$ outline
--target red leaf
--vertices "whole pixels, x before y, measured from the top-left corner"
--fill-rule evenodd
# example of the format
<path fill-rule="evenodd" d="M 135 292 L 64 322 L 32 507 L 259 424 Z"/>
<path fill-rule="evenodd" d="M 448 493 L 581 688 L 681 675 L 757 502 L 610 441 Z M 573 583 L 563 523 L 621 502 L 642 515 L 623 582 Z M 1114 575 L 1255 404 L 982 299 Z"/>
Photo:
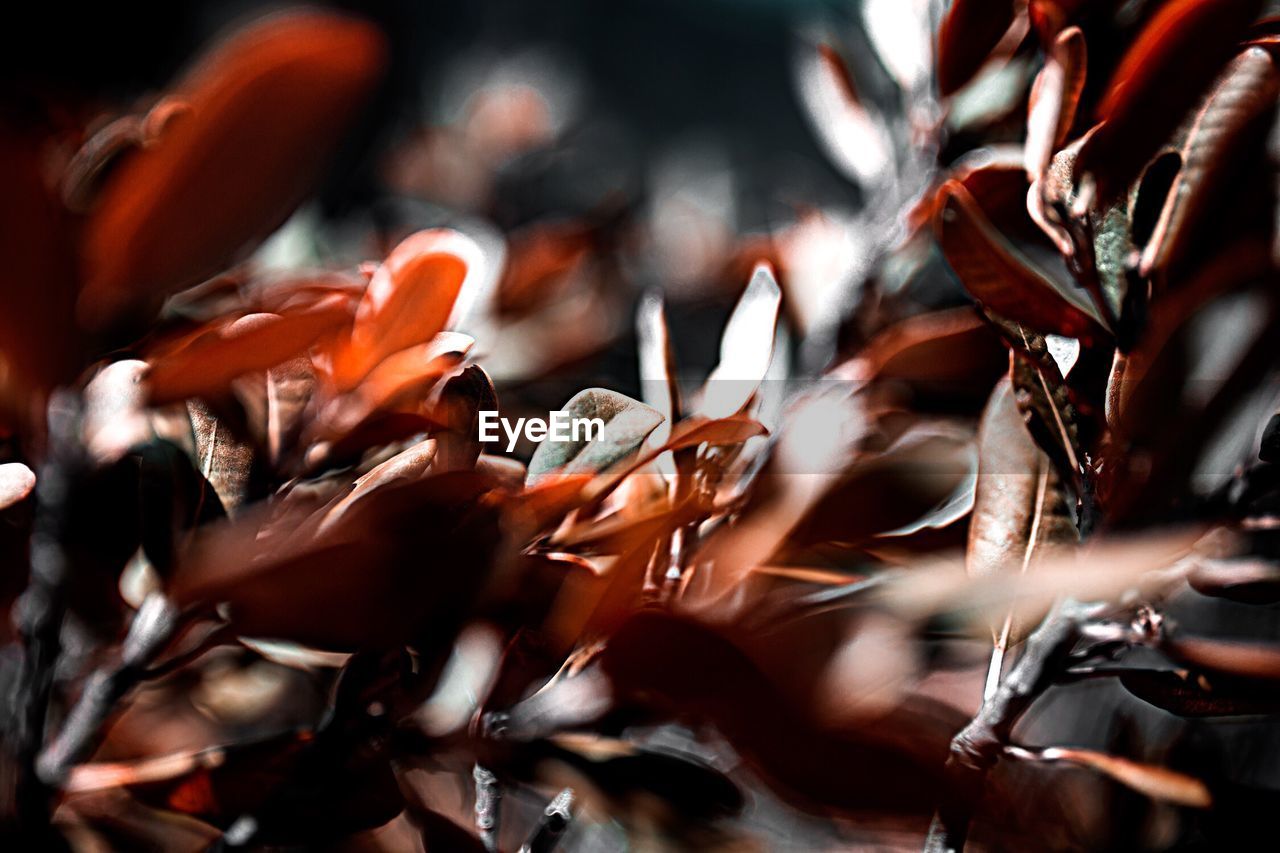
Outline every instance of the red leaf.
<path fill-rule="evenodd" d="M 87 277 L 79 308 L 84 321 L 101 326 L 150 295 L 170 292 L 216 272 L 277 227 L 312 187 L 349 120 L 377 79 L 383 63 L 383 38 L 372 26 L 327 14 L 302 13 L 271 17 L 236 34 L 214 49 L 177 87 L 178 94 L 190 104 L 191 114 L 177 118 L 158 143 L 127 160 L 105 187 L 100 206 L 87 224 L 84 249 Z"/>
<path fill-rule="evenodd" d="M 1092 340 L 1105 334 L 1093 306 L 1080 294 L 1059 286 L 1038 270 L 998 233 L 964 185 L 956 181 L 948 181 L 939 192 L 944 201 L 933 223 L 944 254 L 965 287 L 977 301 L 998 314 L 1028 326 L 1036 331 Z"/>
<path fill-rule="evenodd" d="M 1016 4 L 1010 0 L 953 0 L 939 31 L 937 51 L 937 72 L 939 93 L 944 96 L 954 94 L 978 72 L 1014 21 Z"/>
<path fill-rule="evenodd" d="M 1131 185 L 1151 158 L 1179 124 L 1190 107 L 1201 97 L 1230 57 L 1262 7 L 1260 0 L 1170 0 L 1156 12 L 1123 58 L 1098 109 L 1098 118 L 1104 122 L 1081 152 L 1077 174 L 1092 173 L 1100 202 L 1108 203 Z"/>

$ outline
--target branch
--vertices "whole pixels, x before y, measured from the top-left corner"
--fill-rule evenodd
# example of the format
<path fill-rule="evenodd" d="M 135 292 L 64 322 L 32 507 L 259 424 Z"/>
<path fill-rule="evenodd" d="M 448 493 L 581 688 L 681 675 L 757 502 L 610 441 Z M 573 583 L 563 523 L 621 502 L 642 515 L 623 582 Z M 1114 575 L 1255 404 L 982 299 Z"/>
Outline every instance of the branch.
<path fill-rule="evenodd" d="M 1015 723 L 1037 698 L 1051 685 L 1069 660 L 1071 651 L 1081 636 L 1083 623 L 1106 605 L 1067 600 L 1057 604 L 1039 627 L 1027 639 L 1024 653 L 977 715 L 953 740 L 946 768 L 950 783 L 950 795 L 938 811 L 925 844 L 926 853 L 963 850 L 972 816 L 982 798 L 988 773 L 1000 756 Z"/>
<path fill-rule="evenodd" d="M 571 788 L 565 788 L 549 803 L 532 835 L 520 849 L 519 853 L 550 853 L 556 846 L 571 822 L 574 796 Z"/>
<path fill-rule="evenodd" d="M 474 766 L 473 774 L 476 790 L 475 811 L 475 823 L 481 843 L 491 853 L 497 851 L 502 790 L 496 776 L 489 770 L 478 764 Z"/>
<path fill-rule="evenodd" d="M 36 512 L 30 544 L 30 580 L 18 603 L 15 617 L 23 644 L 24 656 L 17 689 L 17 717 L 11 737 L 21 773 L 17 783 L 16 804 L 20 822 L 31 832 L 44 832 L 48 826 L 51 791 L 36 771 L 36 761 L 42 745 L 58 659 L 61 654 L 61 631 L 67 608 L 66 589 L 72 566 L 64 543 L 70 533 L 73 493 L 88 465 L 80 439 L 81 399 L 73 392 L 59 391 L 52 396 L 48 409 L 48 453 L 39 471 L 36 489 Z"/>
<path fill-rule="evenodd" d="M 84 759 L 94 746 L 104 723 L 120 699 L 137 684 L 148 676 L 148 667 L 167 645 L 179 623 L 179 612 L 175 605 L 161 593 L 156 592 L 148 596 L 135 616 L 123 644 L 120 663 L 112 668 L 100 668 L 89 677 L 81 695 L 56 739 L 40 754 L 35 766 L 42 781 L 49 786 L 60 785 L 72 767 Z"/>

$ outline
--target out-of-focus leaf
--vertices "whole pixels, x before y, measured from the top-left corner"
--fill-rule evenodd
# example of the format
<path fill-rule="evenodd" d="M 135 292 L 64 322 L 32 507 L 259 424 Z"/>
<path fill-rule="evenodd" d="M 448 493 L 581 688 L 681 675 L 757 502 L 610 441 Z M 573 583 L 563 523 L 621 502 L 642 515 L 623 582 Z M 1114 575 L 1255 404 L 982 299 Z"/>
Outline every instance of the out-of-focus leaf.
<path fill-rule="evenodd" d="M 1259 559 L 1245 559 L 1225 560 L 1205 559 L 1197 564 L 1188 575 L 1188 583 L 1201 594 L 1248 603 L 1265 604 L 1280 602 L 1280 567 L 1270 561 Z"/>
<path fill-rule="evenodd" d="M 1173 770 L 1091 750 L 1066 747 L 1049 747 L 1038 750 L 1027 750 L 1011 746 L 1005 752 L 1023 759 L 1041 761 L 1064 761 L 1094 769 L 1129 787 L 1154 799 L 1195 808 L 1209 808 L 1213 799 L 1207 786 L 1199 779 Z"/>
<path fill-rule="evenodd" d="M 1139 269 L 1142 275 L 1149 276 L 1156 270 L 1166 270 L 1185 253 L 1196 232 L 1196 223 L 1208 214 L 1221 194 L 1217 185 L 1231 177 L 1249 137 L 1264 129 L 1258 125 L 1274 112 L 1277 95 L 1280 91 L 1280 74 L 1269 52 L 1260 48 L 1251 48 L 1234 60 L 1206 99 L 1189 131 L 1181 152 L 1182 167 L 1174 182 L 1152 234 L 1143 251 Z"/>
<path fill-rule="evenodd" d="M 343 516 L 354 504 L 374 491 L 396 481 L 418 478 L 425 475 L 438 455 L 438 443 L 433 439 L 427 439 L 413 445 L 378 465 L 357 479 L 346 493 L 334 501 L 326 512 L 316 532 L 321 533 L 341 520 Z"/>
<path fill-rule="evenodd" d="M 937 80 L 940 94 L 947 96 L 954 94 L 978 72 L 1014 21 L 1016 4 L 1010 0 L 953 0 L 939 31 L 936 58 Z"/>
<path fill-rule="evenodd" d="M 496 509 L 479 500 L 492 484 L 473 472 L 450 473 L 389 483 L 371 491 L 366 499 L 355 501 L 339 520 L 318 534 L 315 529 L 319 519 L 295 519 L 274 536 L 261 537 L 263 518 L 252 515 L 208 532 L 196 541 L 189 557 L 180 563 L 168 592 L 179 605 L 225 603 L 235 631 L 248 635 L 292 640 L 323 649 L 377 648 L 416 640 L 434 652 L 430 640 L 450 639 L 484 585 L 500 543 Z"/>
<path fill-rule="evenodd" d="M 851 360 L 835 369 L 834 376 L 860 381 L 904 382 L 926 395 L 944 400 L 977 398 L 984 399 L 990 385 L 1007 368 L 1007 352 L 989 326 L 970 308 L 964 307 L 915 315 L 882 330 Z"/>
<path fill-rule="evenodd" d="M 335 383 L 340 390 L 349 390 L 392 354 L 429 342 L 444 330 L 465 288 L 473 286 L 485 275 L 485 259 L 479 246 L 463 233 L 445 229 L 419 231 L 401 242 L 375 272 L 357 309 L 350 339 L 333 355 L 332 370 Z"/>
<path fill-rule="evenodd" d="M 1092 340 L 1104 337 L 1103 324 L 1092 304 L 1066 285 L 1059 285 L 1037 269 L 998 233 L 962 184 L 951 180 L 940 191 L 945 200 L 935 220 L 935 229 L 947 259 L 965 287 L 981 304 L 1002 315 L 1040 332 Z"/>
<path fill-rule="evenodd" d="M 62 197 L 69 209 L 83 213 L 91 210 L 104 178 L 112 167 L 120 163 L 132 150 L 155 144 L 171 120 L 189 114 L 190 106 L 180 98 L 168 97 L 160 100 L 144 115 L 126 115 L 112 121 L 98 129 L 82 144 L 66 167 L 61 184 Z"/>
<path fill-rule="evenodd" d="M 426 343 L 414 345 L 390 355 L 369 372 L 355 388 L 328 401 L 322 409 L 317 423 L 313 424 L 318 434 L 340 436 L 353 430 L 368 419 L 406 399 L 422 392 L 461 363 L 474 344 L 474 340 L 464 334 L 443 332 Z"/>
<path fill-rule="evenodd" d="M 850 812 L 926 813 L 946 787 L 940 772 L 955 720 L 907 704 L 876 720 L 849 721 L 844 727 L 822 726 L 810 715 L 807 696 L 787 694 L 736 645 L 705 625 L 664 614 L 649 612 L 633 615 L 612 637 L 600 660 L 619 700 L 667 713 L 711 721 L 778 794 L 801 808 Z M 844 769 L 853 766 L 875 766 L 878 773 L 850 776 Z"/>
<path fill-rule="evenodd" d="M 115 320 L 121 310 L 210 275 L 279 225 L 311 187 L 349 120 L 379 76 L 383 61 L 383 38 L 371 25 L 323 13 L 312 12 L 275 16 L 248 27 L 219 45 L 177 86 L 176 93 L 190 105 L 190 114 L 176 119 L 157 144 L 132 156 L 111 178 L 85 233 L 86 284 L 79 305 L 82 320 L 99 325 Z"/>
<path fill-rule="evenodd" d="M 28 497 L 34 488 L 35 484 L 35 475 L 27 466 L 21 463 L 0 464 L 0 510 L 5 510 Z"/>
<path fill-rule="evenodd" d="M 1086 48 L 1083 33 L 1077 26 L 1059 32 L 1047 53 L 1046 61 L 1033 86 L 1027 121 L 1027 138 L 1025 146 L 1026 170 L 1030 180 L 1035 181 L 1047 170 L 1053 156 L 1066 142 L 1084 86 L 1087 64 Z"/>
<path fill-rule="evenodd" d="M 1176 633 L 1163 642 L 1161 648 L 1176 659 L 1200 670 L 1252 679 L 1272 681 L 1280 680 L 1280 647 L 1225 640 L 1219 640 Z"/>
<path fill-rule="evenodd" d="M 979 428 L 979 474 L 965 563 L 968 572 L 976 577 L 1023 574 L 1055 547 L 1078 542 L 1078 535 L 1062 482 L 1049 458 L 1033 441 L 1016 406 L 1011 383 L 1006 378 L 995 387 Z M 1002 648 L 1020 641 L 1031 627 L 1023 619 L 1013 617 L 1007 637 L 1001 625 L 993 625 L 993 634 Z"/>
<path fill-rule="evenodd" d="M 797 60 L 796 73 L 800 96 L 811 125 L 831 160 L 850 178 L 864 187 L 875 188 L 892 175 L 895 165 L 891 139 L 884 121 L 860 99 L 851 74 L 836 50 L 828 44 L 819 44 L 813 52 L 806 51 Z"/>
<path fill-rule="evenodd" d="M 552 472 L 569 475 L 602 471 L 634 452 L 664 419 L 660 412 L 619 393 L 600 388 L 583 390 L 569 400 L 561 410 L 570 419 L 600 419 L 604 424 L 604 430 L 594 438 L 581 437 L 570 441 L 541 441 L 529 463 L 527 482 L 532 484 Z"/>
<path fill-rule="evenodd" d="M 773 343 L 781 302 L 781 291 L 768 264 L 758 264 L 722 335 L 719 362 L 706 381 L 699 411 L 713 418 L 721 418 L 740 413 L 756 392 L 768 369 L 773 353 Z"/>
<path fill-rule="evenodd" d="M 1114 73 L 1097 113 L 1102 123 L 1081 152 L 1078 175 L 1090 175 L 1101 203 L 1109 203 L 1125 191 L 1216 77 L 1262 7 L 1260 0 L 1235 0 L 1226 4 L 1213 0 L 1170 0 L 1159 8 L 1130 47 Z"/>
<path fill-rule="evenodd" d="M 664 433 L 679 419 L 681 411 L 680 390 L 661 293 L 653 291 L 644 295 L 637 313 L 637 333 L 642 397 L 645 403 L 663 415 L 667 428 L 658 427 L 658 438 L 665 439 Z"/>
<path fill-rule="evenodd" d="M 69 222 L 42 181 L 43 141 L 38 135 L 18 133 L 0 126 L 0 183 L 6 188 L 0 201 L 0 250 L 6 260 L 0 273 L 0 291 L 6 309 L 0 313 L 0 352 L 8 364 L 0 383 L 0 402 L 7 412 L 41 425 L 44 415 L 39 401 L 48 388 L 68 381 L 81 364 L 79 358 L 84 343 L 74 331 L 75 269 Z"/>
<path fill-rule="evenodd" d="M 152 366 L 146 378 L 150 402 L 159 405 L 195 397 L 209 397 L 224 393 L 233 380 L 245 374 L 268 370 L 300 355 L 350 321 L 350 311 L 345 298 L 336 295 L 302 312 L 282 315 L 260 313 L 247 315 L 200 334 L 170 350 L 157 353 L 152 359 Z"/>
<path fill-rule="evenodd" d="M 1280 712 L 1280 687 L 1274 683 L 1255 680 L 1235 679 L 1220 675 L 1207 676 L 1198 672 L 1174 671 L 1125 670 L 1118 674 L 1121 685 L 1133 695 L 1155 706 L 1183 717 L 1232 716 L 1250 714 L 1272 714 Z"/>

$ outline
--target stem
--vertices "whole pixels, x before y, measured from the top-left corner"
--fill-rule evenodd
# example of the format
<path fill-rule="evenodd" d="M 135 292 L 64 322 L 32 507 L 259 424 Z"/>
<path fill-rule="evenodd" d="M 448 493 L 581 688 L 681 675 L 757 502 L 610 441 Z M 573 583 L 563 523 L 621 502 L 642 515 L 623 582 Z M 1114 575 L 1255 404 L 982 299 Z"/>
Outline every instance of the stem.
<path fill-rule="evenodd" d="M 565 788 L 549 803 L 532 835 L 520 849 L 519 853 L 550 853 L 566 831 L 572 819 L 573 793 L 572 788 Z"/>
<path fill-rule="evenodd" d="M 472 771 L 476 789 L 475 814 L 475 823 L 480 840 L 485 849 L 493 853 L 498 850 L 498 839 L 502 790 L 495 774 L 477 763 Z"/>
<path fill-rule="evenodd" d="M 970 723 L 953 739 L 946 767 L 952 793 L 938 810 L 925 844 L 926 853 L 963 850 L 972 816 L 982 798 L 988 773 L 1000 756 L 1015 723 L 1030 706 L 1055 680 L 1081 635 L 1081 625 L 1104 605 L 1064 601 L 1059 603 L 1027 639 L 1024 653 Z"/>
<path fill-rule="evenodd" d="M 57 737 L 40 755 L 35 767 L 45 785 L 55 786 L 61 783 L 72 766 L 82 760 L 95 744 L 104 723 L 120 699 L 132 688 L 147 677 L 149 665 L 167 645 L 179 621 L 179 613 L 175 605 L 159 592 L 148 595 L 133 620 L 123 645 L 120 663 L 114 667 L 97 669 L 88 679 L 81 695 Z"/>
<path fill-rule="evenodd" d="M 80 439 L 81 400 L 72 392 L 59 391 L 51 398 L 48 410 L 48 455 L 38 474 L 36 492 L 37 507 L 30 546 L 30 580 L 16 607 L 16 618 L 25 653 L 17 688 L 17 717 L 12 739 L 21 774 L 17 782 L 16 803 L 20 823 L 30 832 L 47 831 L 52 792 L 36 771 L 36 760 L 42 746 L 57 664 L 61 651 L 61 631 L 67 609 L 66 588 L 72 565 L 64 544 L 70 531 L 73 490 L 87 465 Z"/>

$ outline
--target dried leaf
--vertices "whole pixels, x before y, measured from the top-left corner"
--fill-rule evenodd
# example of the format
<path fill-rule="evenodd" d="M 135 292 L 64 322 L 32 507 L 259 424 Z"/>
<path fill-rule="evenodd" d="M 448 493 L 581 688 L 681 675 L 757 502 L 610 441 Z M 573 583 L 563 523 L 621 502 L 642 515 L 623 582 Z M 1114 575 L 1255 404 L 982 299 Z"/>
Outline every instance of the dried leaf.
<path fill-rule="evenodd" d="M 965 564 L 970 576 L 981 577 L 1025 574 L 1032 565 L 1046 557 L 1054 548 L 1075 543 L 1079 539 L 1063 484 L 1047 455 L 1033 441 L 1016 406 L 1010 381 L 1004 379 L 996 386 L 984 413 L 979 432 L 979 472 Z M 993 632 L 1000 649 L 1018 642 L 1031 628 L 1023 619 L 1013 619 L 1007 637 L 999 624 L 993 625 Z"/>

